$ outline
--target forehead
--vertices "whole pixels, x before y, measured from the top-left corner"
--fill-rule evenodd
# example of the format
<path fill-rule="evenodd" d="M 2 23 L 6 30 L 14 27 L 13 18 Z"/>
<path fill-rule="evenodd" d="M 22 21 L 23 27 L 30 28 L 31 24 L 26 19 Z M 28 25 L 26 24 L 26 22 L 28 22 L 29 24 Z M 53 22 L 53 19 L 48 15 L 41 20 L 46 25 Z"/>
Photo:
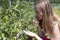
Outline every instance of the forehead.
<path fill-rule="evenodd" d="M 41 3 L 39 3 L 35 5 L 35 9 L 40 13 L 45 11 L 45 6 L 43 1 L 41 5 Z"/>
<path fill-rule="evenodd" d="M 35 5 L 35 6 L 39 8 L 42 7 L 46 6 L 45 5 L 45 2 L 43 1 L 38 3 Z"/>

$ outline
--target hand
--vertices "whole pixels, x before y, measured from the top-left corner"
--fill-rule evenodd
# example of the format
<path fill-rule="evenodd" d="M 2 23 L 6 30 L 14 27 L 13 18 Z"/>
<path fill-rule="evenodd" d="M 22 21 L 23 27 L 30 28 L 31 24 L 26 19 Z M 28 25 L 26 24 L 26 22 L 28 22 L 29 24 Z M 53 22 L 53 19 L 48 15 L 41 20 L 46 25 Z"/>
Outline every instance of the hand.
<path fill-rule="evenodd" d="M 27 30 L 28 31 L 24 30 L 23 31 L 24 33 L 29 36 L 35 38 L 36 34 Z"/>
<path fill-rule="evenodd" d="M 38 40 L 42 40 L 39 36 L 34 33 L 29 31 L 23 30 L 24 33 L 29 36 L 37 39 Z"/>

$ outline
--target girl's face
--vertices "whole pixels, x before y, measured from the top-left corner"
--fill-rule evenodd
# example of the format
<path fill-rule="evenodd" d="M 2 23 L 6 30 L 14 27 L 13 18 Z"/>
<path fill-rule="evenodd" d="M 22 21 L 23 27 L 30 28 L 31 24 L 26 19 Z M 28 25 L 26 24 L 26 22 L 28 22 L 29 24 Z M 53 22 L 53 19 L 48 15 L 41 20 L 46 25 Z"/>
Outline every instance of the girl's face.
<path fill-rule="evenodd" d="M 43 18 L 43 13 L 41 12 L 38 14 L 39 20 L 42 20 Z"/>

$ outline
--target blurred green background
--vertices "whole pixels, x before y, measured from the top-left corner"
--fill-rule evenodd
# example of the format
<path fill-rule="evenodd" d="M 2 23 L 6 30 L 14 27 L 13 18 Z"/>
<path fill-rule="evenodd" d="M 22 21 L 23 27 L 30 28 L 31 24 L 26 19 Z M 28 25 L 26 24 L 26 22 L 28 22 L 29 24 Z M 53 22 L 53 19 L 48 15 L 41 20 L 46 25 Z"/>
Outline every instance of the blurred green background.
<path fill-rule="evenodd" d="M 16 35 L 20 32 L 21 35 L 20 36 L 19 40 L 27 40 L 28 37 L 25 35 L 23 35 L 22 30 L 26 30 L 24 29 L 28 30 L 27 29 L 38 34 L 37 31 L 36 27 L 33 25 L 33 20 L 35 15 L 34 8 L 34 0 L 0 0 L 0 40 L 16 40 Z M 55 14 L 60 15 L 60 5 L 59 1 L 57 2 L 55 1 L 54 3 L 54 0 L 51 0 L 51 5 L 53 9 L 54 13 L 57 13 Z"/>

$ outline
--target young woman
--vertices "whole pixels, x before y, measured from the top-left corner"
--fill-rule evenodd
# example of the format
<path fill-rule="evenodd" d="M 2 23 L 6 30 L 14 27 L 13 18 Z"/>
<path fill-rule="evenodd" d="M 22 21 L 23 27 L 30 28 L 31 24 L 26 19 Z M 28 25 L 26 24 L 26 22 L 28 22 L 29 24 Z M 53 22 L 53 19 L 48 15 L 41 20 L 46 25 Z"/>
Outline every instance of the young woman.
<path fill-rule="evenodd" d="M 50 40 L 48 39 L 53 40 L 60 40 L 60 31 L 59 33 L 60 29 L 60 24 L 59 26 L 60 21 L 59 17 L 53 13 L 49 0 L 35 0 L 35 6 L 34 4 L 35 10 L 35 12 L 36 16 L 35 14 L 36 17 L 34 21 L 35 26 L 36 25 L 38 32 L 39 36 L 38 36 L 34 33 L 27 31 L 24 30 L 24 32 L 25 34 L 30 36 L 33 37 L 34 37 L 38 40 Z M 49 35 L 49 39 L 47 38 Z"/>

